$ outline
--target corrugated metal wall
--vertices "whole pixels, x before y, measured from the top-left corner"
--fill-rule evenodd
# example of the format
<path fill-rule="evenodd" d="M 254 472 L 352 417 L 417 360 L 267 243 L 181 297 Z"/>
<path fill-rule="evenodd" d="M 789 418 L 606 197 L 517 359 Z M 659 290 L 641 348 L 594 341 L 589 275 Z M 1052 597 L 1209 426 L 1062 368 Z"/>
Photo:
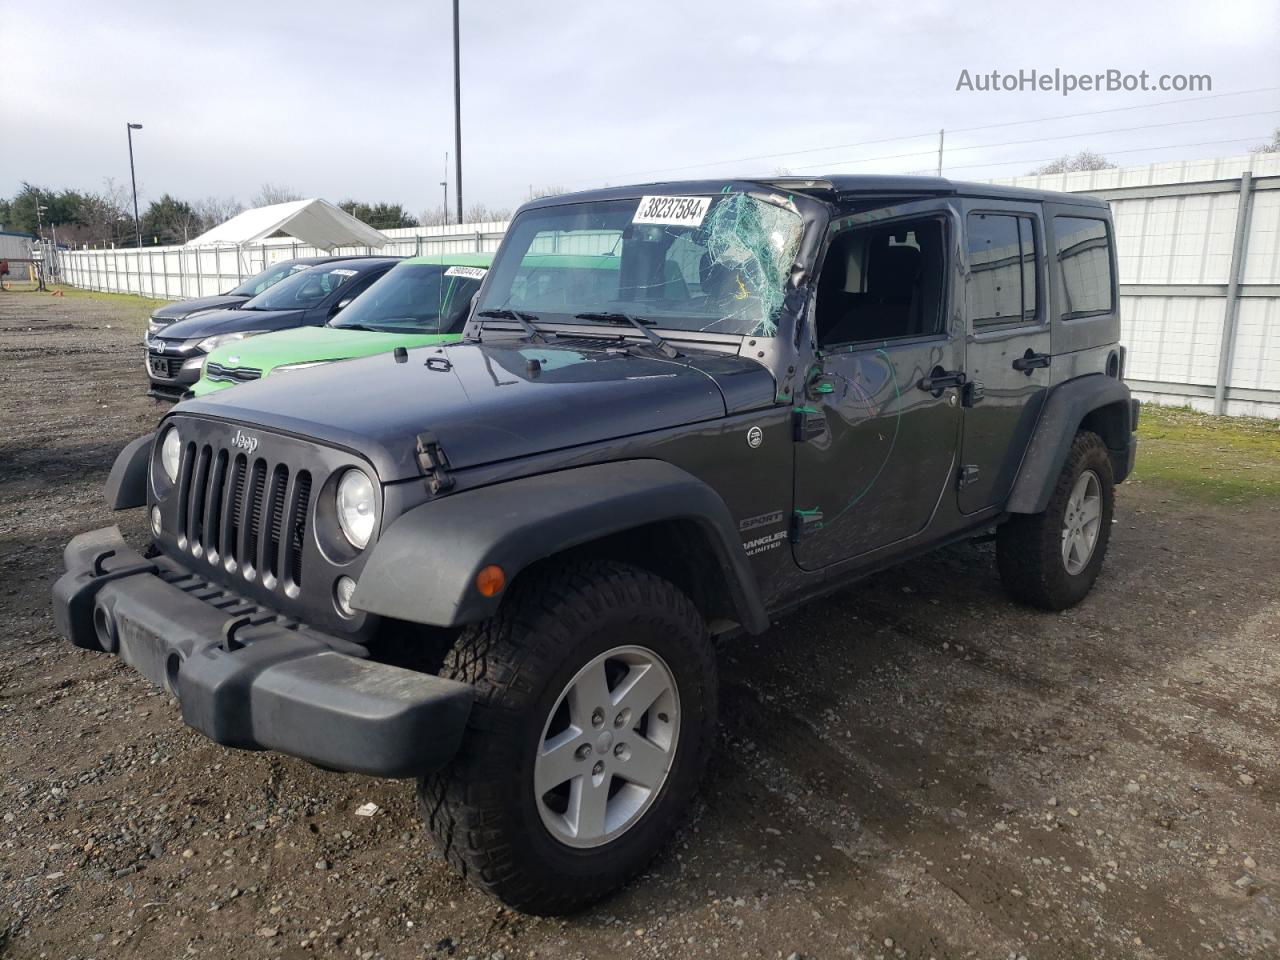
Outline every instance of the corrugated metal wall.
<path fill-rule="evenodd" d="M 1160 164 L 1079 173 L 1023 177 L 1000 182 L 1043 189 L 1095 194 L 1109 200 L 1114 214 L 1124 339 L 1129 349 L 1127 376 L 1141 397 L 1149 401 L 1214 410 L 1215 404 L 1228 414 L 1280 418 L 1280 182 L 1280 155 L 1270 154 Z M 179 247 L 80 251 L 61 254 L 66 281 L 85 288 L 169 298 L 190 297 L 220 293 L 273 262 L 321 252 L 284 238 L 245 249 L 190 251 Z M 405 254 L 495 250 L 506 226 L 504 222 L 384 231 L 390 242 L 379 251 L 351 248 L 339 252 Z M 1235 331 L 1224 389 L 1217 390 L 1221 343 Z M 1239 200 L 1245 172 L 1251 173 L 1249 205 L 1242 211 Z M 561 252 L 600 252 L 593 247 Z"/>

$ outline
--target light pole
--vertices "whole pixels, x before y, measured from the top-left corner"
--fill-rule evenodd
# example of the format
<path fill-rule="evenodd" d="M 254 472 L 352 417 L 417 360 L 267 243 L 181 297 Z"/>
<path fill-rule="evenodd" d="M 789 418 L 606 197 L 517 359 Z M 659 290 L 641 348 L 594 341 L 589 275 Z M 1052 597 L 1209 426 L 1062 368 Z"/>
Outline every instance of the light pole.
<path fill-rule="evenodd" d="M 459 26 L 459 0 L 453 0 L 453 32 L 455 111 L 455 189 L 457 209 L 457 223 L 461 224 L 463 220 L 461 139 L 460 59 Z"/>
<path fill-rule="evenodd" d="M 448 152 L 446 151 L 444 157 L 444 173 L 445 179 L 440 182 L 444 192 L 443 199 L 443 219 L 444 225 L 449 225 L 448 194 L 447 188 L 449 163 L 448 165 Z"/>
<path fill-rule="evenodd" d="M 142 245 L 142 238 L 138 207 L 136 181 L 132 143 L 132 131 L 142 129 L 142 124 L 127 122 L 127 130 L 131 176 L 137 245 L 140 249 Z"/>

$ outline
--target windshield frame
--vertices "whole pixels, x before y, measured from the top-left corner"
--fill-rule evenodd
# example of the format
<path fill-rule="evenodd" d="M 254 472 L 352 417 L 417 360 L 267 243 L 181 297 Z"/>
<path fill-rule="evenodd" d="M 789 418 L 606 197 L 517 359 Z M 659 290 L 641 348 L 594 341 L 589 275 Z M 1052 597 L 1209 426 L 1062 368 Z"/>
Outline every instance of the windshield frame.
<path fill-rule="evenodd" d="M 805 266 L 814 262 L 815 236 L 820 237 L 829 216 L 829 206 L 816 198 L 748 181 L 716 181 L 650 185 L 608 189 L 535 201 L 520 208 L 509 226 L 478 296 L 473 318 L 481 311 L 515 308 L 535 319 L 540 328 L 575 333 L 589 332 L 616 337 L 630 332 L 612 323 L 575 318 L 576 314 L 586 312 L 628 312 L 643 319 L 665 339 L 728 344 L 741 342 L 746 338 L 771 340 L 790 336 L 794 329 L 796 306 L 792 294 L 796 284 L 810 272 Z M 499 303 L 496 299 L 496 283 L 506 283 L 507 292 L 527 255 L 534 237 L 520 235 L 521 222 L 548 209 L 627 202 L 637 204 L 646 196 L 708 198 L 714 202 L 726 195 L 741 194 L 760 203 L 792 213 L 799 219 L 791 264 L 777 279 L 781 295 L 772 330 L 750 329 L 726 329 L 711 323 L 704 328 L 685 322 L 679 324 L 680 317 L 662 311 L 646 312 L 643 301 L 581 302 L 564 311 L 543 311 L 532 305 Z M 480 325 L 474 320 L 468 324 L 467 336 L 474 336 Z M 518 242 L 522 248 L 518 255 L 513 248 Z M 506 262 L 518 256 L 514 266 Z"/>

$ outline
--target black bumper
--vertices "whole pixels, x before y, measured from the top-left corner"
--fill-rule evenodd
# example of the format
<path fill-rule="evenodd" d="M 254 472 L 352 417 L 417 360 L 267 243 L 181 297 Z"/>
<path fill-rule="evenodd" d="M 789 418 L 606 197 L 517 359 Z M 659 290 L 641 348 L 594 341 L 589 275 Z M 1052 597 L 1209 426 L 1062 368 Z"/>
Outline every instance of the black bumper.
<path fill-rule="evenodd" d="M 471 686 L 369 660 L 362 646 L 305 627 L 219 589 L 164 557 L 146 559 L 127 546 L 116 527 L 79 535 L 63 551 L 67 572 L 54 584 L 54 618 L 62 634 L 76 646 L 115 654 L 179 700 L 184 721 L 214 741 L 233 748 L 278 750 L 331 769 L 391 777 L 419 776 L 445 765 L 457 751 L 472 702 Z"/>

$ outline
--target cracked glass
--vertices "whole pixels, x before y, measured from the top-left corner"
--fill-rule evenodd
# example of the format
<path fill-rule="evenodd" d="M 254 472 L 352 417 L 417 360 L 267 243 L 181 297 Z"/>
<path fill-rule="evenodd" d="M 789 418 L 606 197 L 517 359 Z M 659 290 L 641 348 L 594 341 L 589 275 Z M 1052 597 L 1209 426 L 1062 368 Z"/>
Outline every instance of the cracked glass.
<path fill-rule="evenodd" d="M 774 336 L 803 228 L 802 218 L 783 197 L 775 204 L 737 191 L 702 197 L 650 197 L 565 204 L 529 210 L 517 217 L 497 258 L 479 311 L 513 309 L 536 317 L 539 323 L 583 322 L 579 315 L 627 314 L 659 328 L 757 336 Z"/>

